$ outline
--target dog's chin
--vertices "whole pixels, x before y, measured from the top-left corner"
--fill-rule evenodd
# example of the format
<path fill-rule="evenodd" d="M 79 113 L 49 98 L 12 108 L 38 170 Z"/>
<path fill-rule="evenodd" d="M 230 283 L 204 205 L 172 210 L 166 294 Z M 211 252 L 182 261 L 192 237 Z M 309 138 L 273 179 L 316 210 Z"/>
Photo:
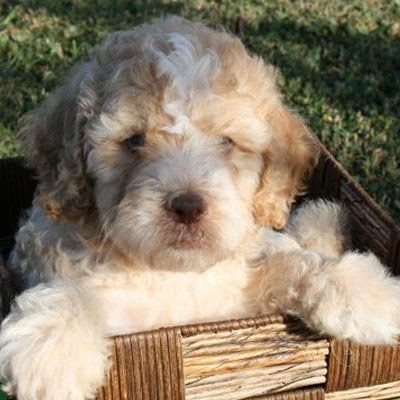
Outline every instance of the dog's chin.
<path fill-rule="evenodd" d="M 165 242 L 166 246 L 160 249 L 152 264 L 153 268 L 168 268 L 169 270 L 184 271 L 196 271 L 201 272 L 211 267 L 229 256 L 231 252 L 222 242 L 216 233 L 200 224 L 194 224 L 192 227 L 188 226 L 177 227 L 172 231 Z"/>
<path fill-rule="evenodd" d="M 204 237 L 200 237 L 191 235 L 184 235 L 168 240 L 159 240 L 158 246 L 153 246 L 144 251 L 143 246 L 140 257 L 143 262 L 154 270 L 163 270 L 181 272 L 187 271 L 202 272 L 213 266 L 217 263 L 227 258 L 232 253 L 223 246 L 218 246 L 216 241 L 211 241 Z"/>
<path fill-rule="evenodd" d="M 173 271 L 185 271 L 202 272 L 213 266 L 224 258 L 222 254 L 218 254 L 212 253 L 198 246 L 187 243 L 183 244 L 179 247 L 170 247 L 161 252 L 153 258 L 152 268 Z"/>

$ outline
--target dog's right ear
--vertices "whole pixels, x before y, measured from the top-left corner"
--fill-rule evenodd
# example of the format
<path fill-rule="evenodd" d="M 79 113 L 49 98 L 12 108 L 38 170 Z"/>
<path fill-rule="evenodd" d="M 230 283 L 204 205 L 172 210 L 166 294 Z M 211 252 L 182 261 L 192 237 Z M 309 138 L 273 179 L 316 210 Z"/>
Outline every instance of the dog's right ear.
<path fill-rule="evenodd" d="M 255 216 L 260 224 L 280 229 L 285 226 L 290 210 L 291 205 L 297 195 L 304 193 L 309 175 L 318 161 L 320 150 L 317 139 L 298 115 L 282 105 L 278 105 L 269 122 L 274 132 L 268 151 L 264 155 L 264 169 L 261 175 L 259 189 L 254 198 L 253 207 Z"/>
<path fill-rule="evenodd" d="M 54 220 L 63 217 L 67 219 L 75 219 L 86 213 L 93 203 L 92 189 L 86 175 L 85 151 L 84 146 L 85 139 L 84 128 L 93 111 L 95 100 L 94 92 L 89 81 L 90 71 L 90 64 L 84 64 L 70 80 L 45 102 L 42 106 L 23 117 L 20 133 L 23 147 L 29 166 L 35 169 L 38 177 L 38 186 L 34 203 L 41 205 L 48 216 Z"/>

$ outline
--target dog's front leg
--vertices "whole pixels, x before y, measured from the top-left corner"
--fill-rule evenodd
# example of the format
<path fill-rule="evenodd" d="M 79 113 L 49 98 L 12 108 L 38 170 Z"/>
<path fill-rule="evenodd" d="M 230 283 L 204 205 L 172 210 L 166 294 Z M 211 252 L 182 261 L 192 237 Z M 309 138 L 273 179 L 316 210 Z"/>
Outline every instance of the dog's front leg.
<path fill-rule="evenodd" d="M 376 257 L 371 254 L 346 253 L 340 258 L 328 258 L 315 252 L 298 249 L 277 252 L 259 261 L 259 265 L 253 268 L 249 296 L 254 302 L 253 306 L 261 313 L 281 312 L 294 314 L 302 318 L 308 326 L 322 333 L 341 339 L 347 339 L 367 344 L 387 343 L 392 344 L 396 342 L 396 335 L 400 333 L 400 281 L 390 276 Z"/>
<path fill-rule="evenodd" d="M 104 324 L 97 294 L 91 289 L 75 282 L 54 281 L 46 284 L 41 284 L 23 293 L 17 298 L 10 314 L 2 323 L 0 334 L 0 379 L 8 393 L 16 394 L 19 400 L 81 400 L 93 396 L 97 388 L 102 385 L 108 364 L 107 355 L 107 342 L 104 336 Z"/>

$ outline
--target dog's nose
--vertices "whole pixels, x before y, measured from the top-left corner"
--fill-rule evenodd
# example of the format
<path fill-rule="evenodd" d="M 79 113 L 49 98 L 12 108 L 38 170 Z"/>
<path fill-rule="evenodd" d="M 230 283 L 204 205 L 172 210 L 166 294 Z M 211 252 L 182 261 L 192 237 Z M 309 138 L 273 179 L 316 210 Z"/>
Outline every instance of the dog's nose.
<path fill-rule="evenodd" d="M 198 221 L 205 210 L 205 206 L 204 201 L 202 197 L 196 194 L 190 193 L 181 193 L 172 199 L 167 206 L 168 210 L 173 212 L 175 219 L 178 223 L 189 224 L 193 223 Z"/>

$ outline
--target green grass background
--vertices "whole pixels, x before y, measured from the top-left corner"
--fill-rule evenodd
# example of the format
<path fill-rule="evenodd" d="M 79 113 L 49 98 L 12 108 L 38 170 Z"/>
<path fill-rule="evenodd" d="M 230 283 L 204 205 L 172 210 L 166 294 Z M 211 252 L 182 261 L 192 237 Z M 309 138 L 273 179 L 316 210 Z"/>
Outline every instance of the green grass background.
<path fill-rule="evenodd" d="M 22 114 L 38 105 L 62 81 L 67 69 L 78 61 L 88 58 L 91 48 L 114 30 L 129 28 L 150 18 L 173 13 L 209 23 L 221 25 L 238 34 L 249 48 L 280 68 L 279 81 L 286 103 L 300 112 L 327 146 L 385 209 L 399 222 L 400 214 L 400 0 L 222 0 L 215 2 L 204 0 L 67 0 L 22 0 L 4 2 L 0 7 L 0 156 L 14 155 L 24 150 L 17 148 L 16 134 L 18 120 Z"/>

